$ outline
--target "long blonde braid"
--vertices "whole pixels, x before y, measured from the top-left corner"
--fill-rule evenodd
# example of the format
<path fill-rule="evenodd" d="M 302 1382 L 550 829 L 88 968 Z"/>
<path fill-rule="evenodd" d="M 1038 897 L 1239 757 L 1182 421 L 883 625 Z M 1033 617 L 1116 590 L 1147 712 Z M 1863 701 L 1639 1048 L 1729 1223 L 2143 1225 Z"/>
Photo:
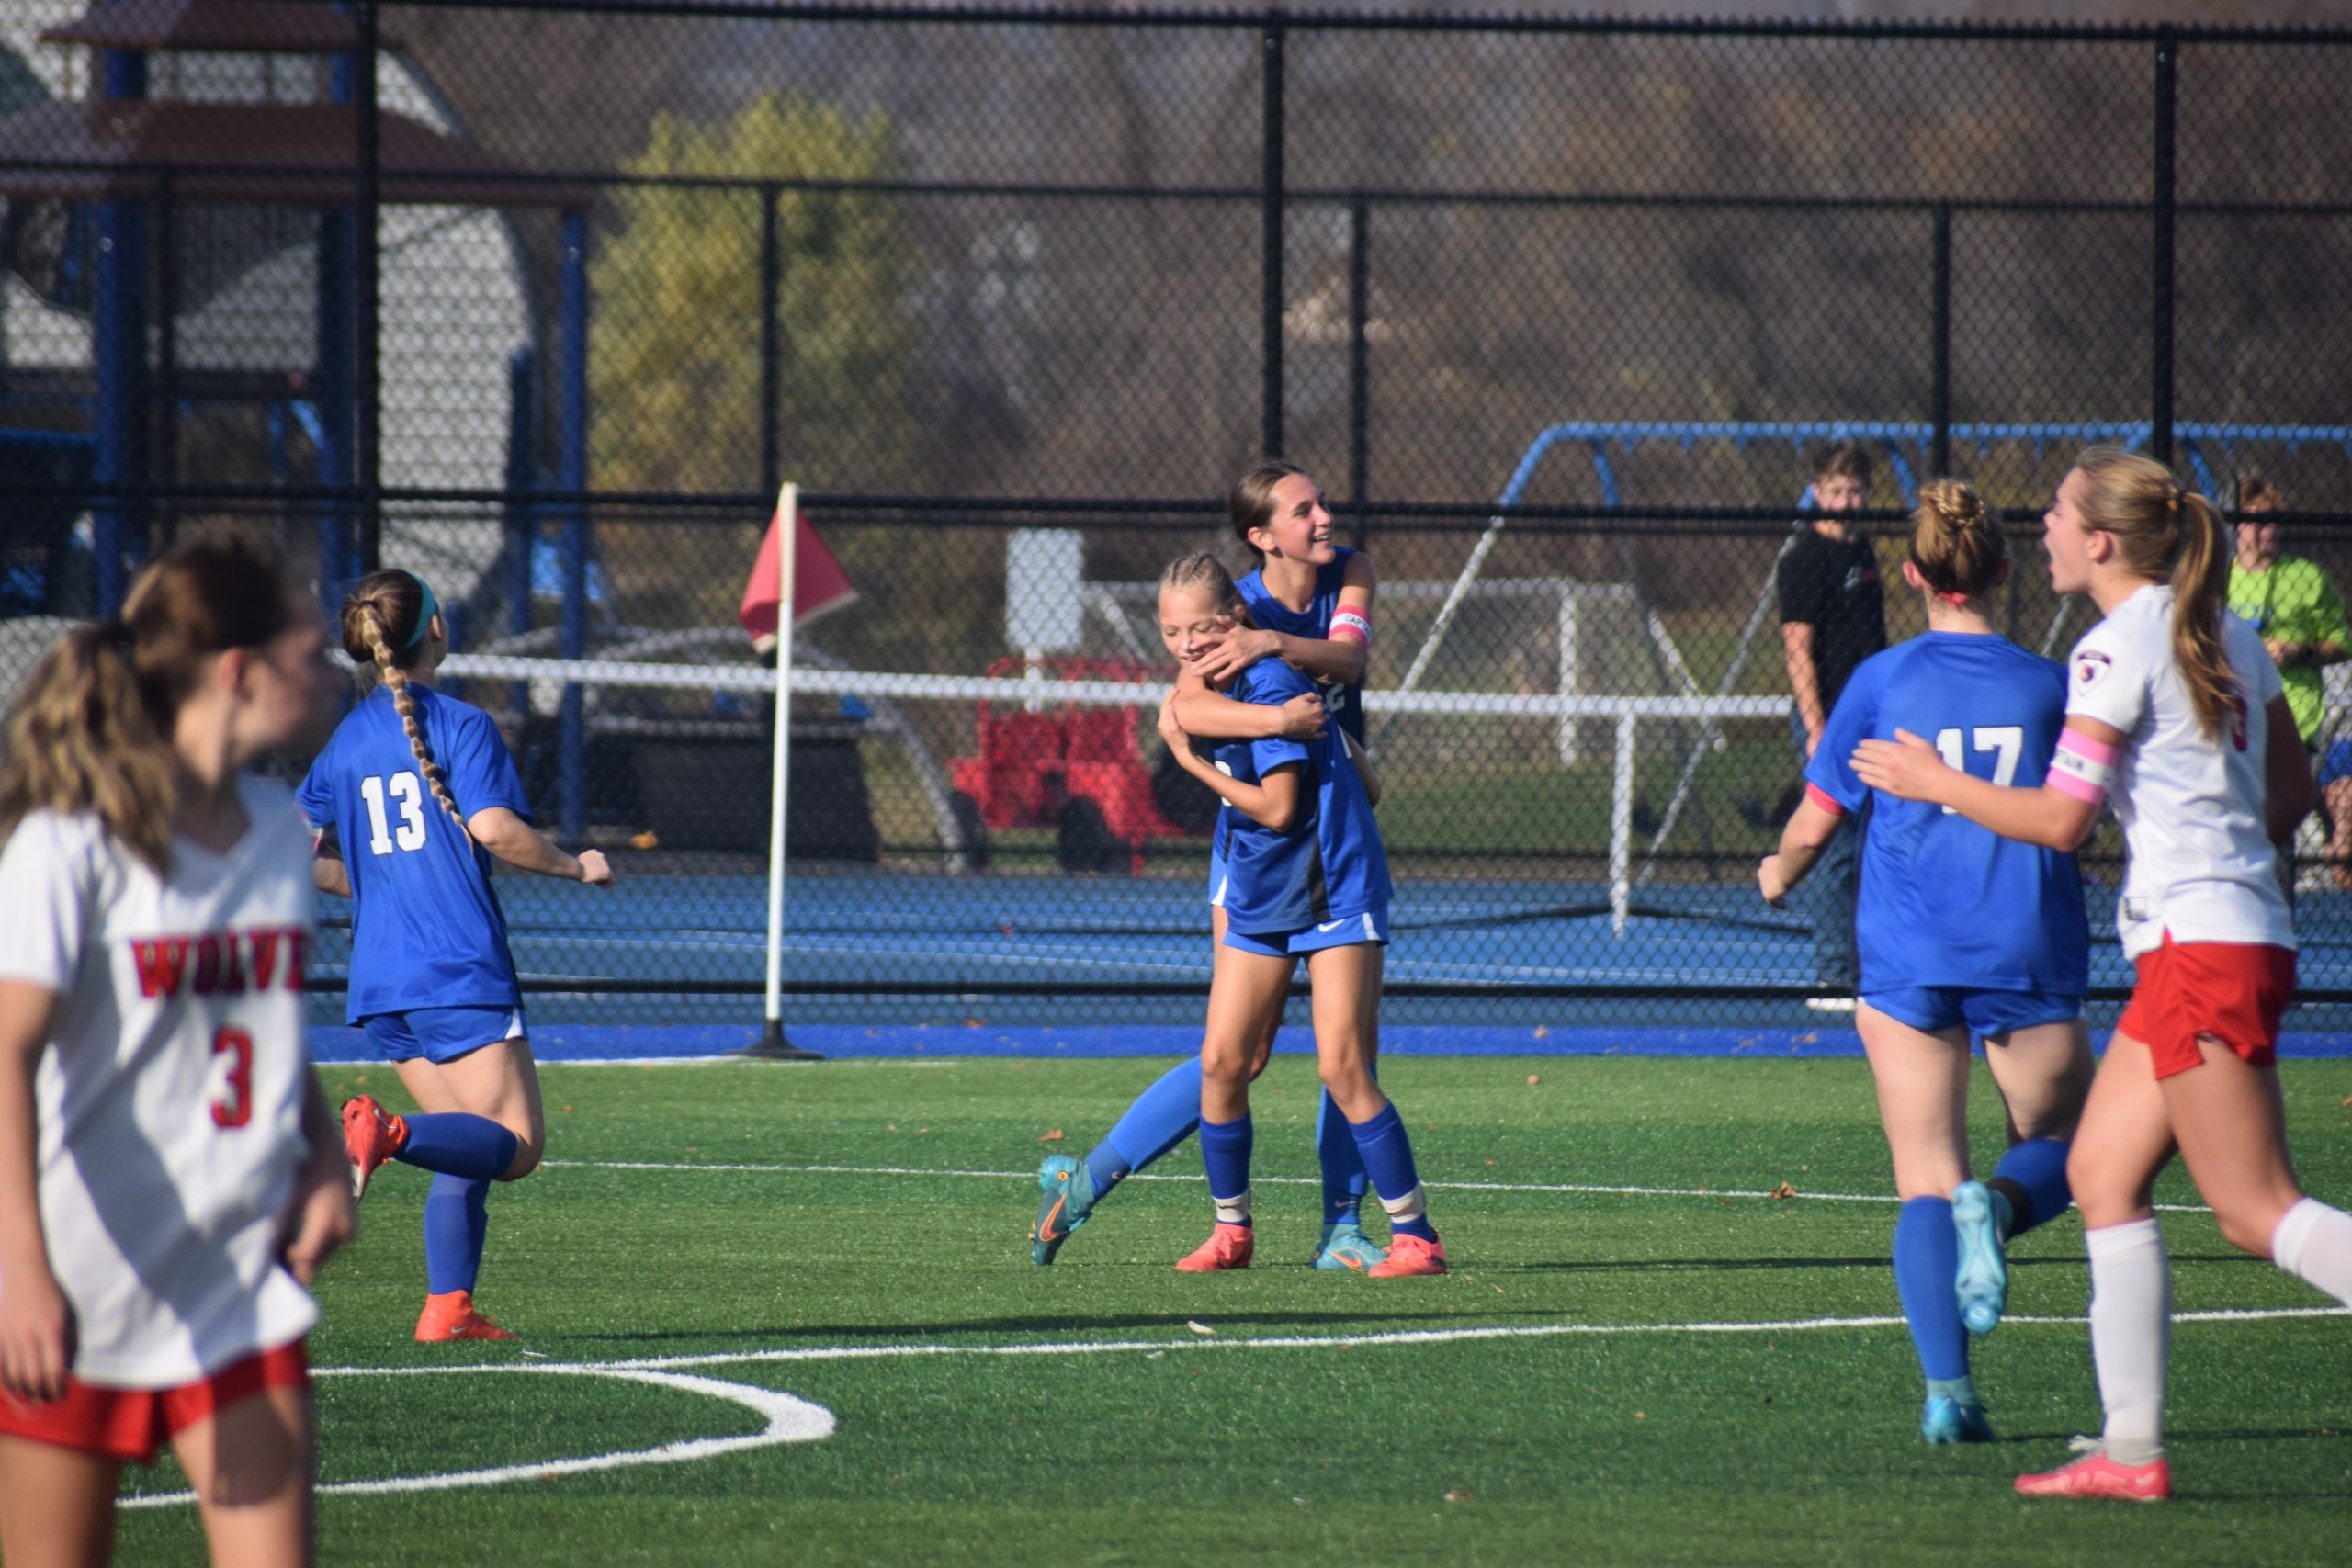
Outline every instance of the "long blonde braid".
<path fill-rule="evenodd" d="M 345 600 L 340 617 L 345 649 L 366 678 L 371 675 L 387 685 L 414 757 L 433 795 L 462 834 L 471 838 L 463 815 L 448 785 L 445 773 L 431 753 L 404 666 L 413 662 L 423 644 L 416 635 L 425 613 L 426 592 L 421 581 L 409 572 L 390 569 L 360 579 Z M 403 652 L 395 652 L 395 642 L 405 645 Z"/>

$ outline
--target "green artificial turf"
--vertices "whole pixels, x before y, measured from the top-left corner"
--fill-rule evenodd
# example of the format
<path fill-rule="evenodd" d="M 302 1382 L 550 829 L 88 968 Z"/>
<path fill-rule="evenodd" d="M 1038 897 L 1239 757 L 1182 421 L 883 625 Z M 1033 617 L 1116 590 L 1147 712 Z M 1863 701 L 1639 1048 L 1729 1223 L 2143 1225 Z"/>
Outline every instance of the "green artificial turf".
<path fill-rule="evenodd" d="M 1190 1278 L 1169 1268 L 1209 1224 L 1192 1145 L 1109 1199 L 1047 1270 L 1029 1263 L 1024 1237 L 1043 1153 L 1081 1154 L 1164 1063 L 1091 1060 L 547 1068 L 550 1166 L 495 1192 L 480 1303 L 525 1336 L 521 1345 L 415 1346 L 408 1336 L 423 1295 L 422 1171 L 389 1167 L 369 1189 L 361 1236 L 322 1280 L 311 1357 L 320 1369 L 488 1368 L 717 1357 L 677 1371 L 823 1405 L 838 1427 L 820 1440 L 475 1489 L 322 1499 L 322 1560 L 338 1563 L 1921 1562 L 1962 1564 L 2343 1562 L 2352 1511 L 2352 1321 L 2339 1316 L 2182 1323 L 2176 1330 L 2171 1427 L 2177 1500 L 2162 1507 L 2019 1501 L 2009 1478 L 2064 1460 L 2064 1438 L 2098 1422 L 2085 1328 L 2013 1319 L 1976 1347 L 1975 1371 L 2004 1442 L 1931 1451 L 1917 1439 L 1918 1375 L 1902 1326 L 1807 1322 L 1892 1316 L 1890 1177 L 1861 1062 L 1395 1056 L 1382 1077 L 1407 1118 L 1454 1271 L 1442 1279 L 1377 1281 L 1306 1269 L 1320 1211 L 1313 1177 L 1313 1065 L 1279 1056 L 1256 1094 L 1259 1262 L 1246 1273 Z M 598 1375 L 322 1375 L 322 1480 L 357 1481 L 547 1461 L 757 1433 L 767 1416 L 708 1393 Z M 2181 1311 L 2312 1307 L 2325 1298 L 2227 1246 L 2201 1212 L 2165 1214 Z M 2352 1063 L 2285 1067 L 2297 1163 L 2315 1194 L 2352 1201 Z M 2072 1216 L 2022 1239 L 2014 1252 L 2013 1314 L 2079 1318 L 2087 1285 Z M 192 1508 L 125 1511 L 119 1562 L 201 1561 Z M 404 1107 L 388 1069 L 325 1071 L 334 1099 L 363 1089 Z M 1980 1068 L 1973 1120 L 1981 1168 L 1998 1151 L 1998 1110 Z M 168 1463 L 131 1479 L 145 1493 L 178 1484 Z M 1657 1192 L 1516 1190 L 1544 1185 L 1654 1188 Z M 2195 1203 L 2177 1170 L 2158 1201 Z"/>

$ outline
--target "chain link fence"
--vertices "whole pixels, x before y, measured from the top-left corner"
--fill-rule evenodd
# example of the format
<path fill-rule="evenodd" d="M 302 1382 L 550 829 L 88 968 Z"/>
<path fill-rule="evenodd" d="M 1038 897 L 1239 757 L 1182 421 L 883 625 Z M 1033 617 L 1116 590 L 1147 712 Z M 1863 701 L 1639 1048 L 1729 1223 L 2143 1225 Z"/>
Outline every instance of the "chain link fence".
<path fill-rule="evenodd" d="M 762 976 L 771 717 L 736 605 L 780 483 L 790 479 L 859 597 L 798 636 L 786 983 L 795 1017 L 1189 1021 L 1206 976 L 1204 807 L 1159 758 L 1150 719 L 1166 679 L 1148 587 L 1174 554 L 1222 545 L 1224 489 L 1263 454 L 1304 464 L 1382 579 L 1366 701 L 1388 792 L 1379 816 L 1397 881 L 1391 1019 L 1759 1026 L 1816 1018 L 1811 912 L 1768 910 L 1752 882 L 1798 787 L 1771 576 L 1824 443 L 1862 440 L 1891 638 L 1922 625 L 1894 572 L 1917 484 L 1939 473 L 1971 479 L 2011 519 L 2019 569 L 2002 612 L 2020 643 L 2060 654 L 2090 617 L 2049 592 L 2036 521 L 2075 450 L 2109 439 L 2160 456 L 2225 503 L 2255 469 L 2282 491 L 2287 550 L 2351 572 L 2352 33 L 1598 23 L 1505 18 L 546 3 L 179 6 L 17 0 L 0 26 L 0 660 L 117 601 L 138 558 L 176 530 L 224 519 L 281 531 L 334 594 L 379 563 L 424 573 L 453 615 L 458 690 L 500 716 L 546 826 L 615 854 L 617 894 L 503 881 L 517 953 L 543 1015 L 739 1018 Z M 2307 997 L 2346 1000 L 2352 911 L 2314 826 L 2301 874 Z M 2121 846 L 2110 825 L 2085 860 L 2109 884 Z M 2094 978 L 2110 996 L 2125 976 L 2109 941 Z"/>

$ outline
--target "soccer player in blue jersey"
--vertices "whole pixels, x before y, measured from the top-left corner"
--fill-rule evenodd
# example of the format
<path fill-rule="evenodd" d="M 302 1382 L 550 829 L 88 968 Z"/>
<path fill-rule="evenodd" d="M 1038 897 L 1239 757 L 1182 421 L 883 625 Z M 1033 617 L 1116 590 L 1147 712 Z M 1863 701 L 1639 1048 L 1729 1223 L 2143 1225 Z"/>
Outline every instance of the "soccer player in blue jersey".
<path fill-rule="evenodd" d="M 1334 543 L 1332 518 L 1313 479 L 1293 464 L 1272 460 L 1245 473 L 1229 496 L 1231 527 L 1261 563 L 1235 586 L 1250 616 L 1248 625 L 1220 616 L 1201 640 L 1202 658 L 1183 671 L 1170 698 L 1184 731 L 1207 740 L 1317 739 L 1328 713 L 1362 747 L 1362 693 L 1376 581 L 1369 556 Z M 1041 1165 L 1039 1208 L 1030 1234 L 1033 1260 L 1050 1265 L 1067 1237 L 1118 1183 L 1181 1144 L 1199 1124 L 1201 1063 L 1193 1056 L 1173 1067 L 1143 1092 L 1083 1160 L 1053 1155 Z M 1317 1145 L 1324 1188 L 1324 1225 L 1312 1264 L 1321 1269 L 1363 1271 L 1385 1256 L 1360 1229 L 1361 1204 L 1369 1186 L 1351 1136 L 1327 1092 L 1317 1111 Z M 1276 706 L 1234 701 L 1212 685 L 1264 659 L 1285 660 L 1312 679 L 1315 688 Z M 1226 935 L 1224 850 L 1229 814 L 1221 810 L 1212 838 L 1209 887 L 1214 948 Z M 1280 1021 L 1279 1008 L 1266 1021 L 1251 1053 L 1252 1077 L 1264 1070 Z M 1376 803 L 1377 783 L 1366 775 Z"/>
<path fill-rule="evenodd" d="M 1970 1377 L 1967 1334 L 1990 1332 L 2007 1304 L 2006 1242 L 2068 1208 L 2066 1157 L 2092 1072 L 2081 1011 L 2087 983 L 2087 941 L 2081 885 L 2073 854 L 2006 840 L 1946 809 L 1879 794 L 1871 803 L 1859 892 L 1860 994 L 1857 1021 L 1873 1075 L 1901 1200 L 1893 1250 L 1896 1284 L 1928 1384 L 1921 1432 L 1930 1444 L 1989 1441 L 1995 1438 Z M 2004 534 L 1970 486 L 1945 479 L 1923 487 L 1903 577 L 1924 598 L 1928 631 L 1862 662 L 1840 694 L 1806 773 L 1806 797 L 1758 873 L 1763 897 L 1778 908 L 1846 817 L 1871 796 L 1850 765 L 1857 743 L 1904 730 L 1932 737 L 1949 763 L 2004 785 L 2038 786 L 2065 719 L 2064 671 L 1995 632 L 1990 598 L 2009 573 Z M 2007 1110 L 2010 1145 L 1987 1182 L 1971 1179 L 1965 1115 L 1971 1034 L 1985 1040 L 1987 1061 Z"/>
<path fill-rule="evenodd" d="M 1442 1273 L 1446 1267 L 1401 1120 L 1374 1078 L 1371 1065 L 1391 886 L 1368 795 L 1343 731 L 1306 743 L 1274 739 L 1221 744 L 1213 761 L 1197 755 L 1170 703 L 1162 708 L 1161 731 L 1181 765 L 1219 795 L 1228 807 L 1225 937 L 1216 951 L 1202 1054 L 1201 1145 L 1217 1219 L 1208 1240 L 1177 1265 L 1186 1272 L 1247 1268 L 1253 1254 L 1249 1174 L 1252 1141 L 1248 1096 L 1260 1030 L 1281 1008 L 1298 960 L 1308 963 L 1319 1075 L 1391 1219 L 1387 1257 L 1363 1270 L 1374 1278 Z M 1220 615 L 1246 624 L 1248 615 L 1221 562 L 1205 553 L 1181 558 L 1162 575 L 1159 606 L 1162 641 L 1187 666 L 1197 662 Z M 1267 660 L 1249 665 L 1227 682 L 1227 693 L 1241 702 L 1276 705 L 1305 689 L 1306 677 L 1283 660 Z"/>
<path fill-rule="evenodd" d="M 491 855 L 521 869 L 605 886 L 613 874 L 600 852 L 566 854 L 532 830 L 527 802 L 503 739 L 486 713 L 424 685 L 447 652 L 447 628 L 428 585 L 410 572 L 386 570 L 360 579 L 341 609 L 343 645 L 371 686 L 339 726 L 298 795 L 313 828 L 334 827 L 342 853 L 320 856 L 314 874 L 319 886 L 354 900 L 347 1015 L 398 1075 L 421 1112 L 405 1118 L 388 1114 L 372 1096 L 359 1095 L 342 1107 L 344 1137 L 360 1192 L 379 1166 L 392 1159 L 435 1173 L 424 1214 L 429 1296 L 414 1332 L 418 1341 L 514 1338 L 472 1303 L 486 1233 L 489 1182 L 519 1179 L 537 1166 L 545 1142 L 539 1089 L 503 912 L 489 876 Z"/>

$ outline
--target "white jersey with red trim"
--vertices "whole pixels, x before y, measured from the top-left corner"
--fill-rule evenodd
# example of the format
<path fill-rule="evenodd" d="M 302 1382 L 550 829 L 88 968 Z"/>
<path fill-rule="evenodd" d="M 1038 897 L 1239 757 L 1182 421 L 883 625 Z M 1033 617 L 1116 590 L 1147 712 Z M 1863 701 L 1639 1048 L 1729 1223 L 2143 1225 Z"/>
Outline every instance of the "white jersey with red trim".
<path fill-rule="evenodd" d="M 2125 956 L 2134 959 L 2160 946 L 2167 931 L 2175 941 L 2295 945 L 2291 918 L 2275 875 L 2275 852 L 2265 827 L 2267 704 L 2283 690 L 2279 674 L 2254 629 L 2233 615 L 2222 614 L 2222 649 L 2244 694 L 2236 721 L 2218 740 L 2204 735 L 2178 673 L 2172 645 L 2175 594 L 2168 585 L 2152 584 L 2136 592 L 2077 642 L 2068 661 L 2068 713 L 2108 724 L 2126 735 L 2109 802 L 2126 834 L 2129 863 L 2117 919 Z"/>
<path fill-rule="evenodd" d="M 278 1262 L 280 1224 L 307 1147 L 300 1122 L 310 1065 L 303 1038 L 302 969 L 312 921 L 309 839 L 288 791 L 262 780 L 240 781 L 249 829 L 223 855 L 177 839 L 169 876 L 162 877 L 91 814 L 29 813 L 0 851 L 0 978 L 28 982 L 62 998 L 36 1074 L 39 1198 L 51 1265 L 76 1316 L 76 1377 L 100 1386 L 148 1389 L 194 1382 L 250 1354 L 300 1338 L 317 1317 L 310 1295 Z"/>

